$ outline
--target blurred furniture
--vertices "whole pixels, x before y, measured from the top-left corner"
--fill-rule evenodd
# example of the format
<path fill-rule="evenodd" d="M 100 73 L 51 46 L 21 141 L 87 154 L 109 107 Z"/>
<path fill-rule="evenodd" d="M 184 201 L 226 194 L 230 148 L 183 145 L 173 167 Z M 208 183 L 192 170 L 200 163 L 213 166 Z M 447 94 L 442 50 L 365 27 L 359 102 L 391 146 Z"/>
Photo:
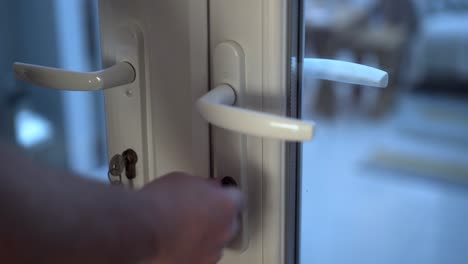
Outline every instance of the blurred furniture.
<path fill-rule="evenodd" d="M 375 8 L 375 0 L 356 1 L 336 0 L 327 1 L 323 0 L 307 0 L 306 3 L 305 19 L 306 29 L 306 43 L 305 56 L 310 57 L 314 56 L 314 52 L 331 51 L 332 47 L 327 48 L 332 40 L 333 37 L 342 32 L 366 20 Z"/>
<path fill-rule="evenodd" d="M 334 57 L 341 50 L 350 50 L 354 55 L 358 63 L 362 63 L 365 55 L 372 54 L 376 56 L 379 63 L 379 67 L 389 72 L 390 76 L 390 82 L 388 88 L 380 92 L 372 112 L 376 115 L 380 115 L 389 109 L 396 90 L 396 85 L 400 72 L 401 59 L 405 49 L 405 45 L 411 33 L 416 27 L 416 22 L 413 14 L 414 10 L 411 3 L 406 0 L 381 0 L 377 1 L 367 0 L 353 1 L 349 0 L 333 1 L 333 3 L 314 0 L 308 0 L 306 11 L 306 37 L 309 41 L 306 45 L 306 50 L 314 50 L 318 57 Z M 331 83 L 323 82 L 319 89 L 316 106 L 318 111 L 327 116 L 332 116 L 335 111 L 335 93 Z M 354 87 L 353 92 L 353 102 L 359 103 L 363 87 Z M 306 52 L 307 57 L 313 54 Z M 326 13 L 328 16 L 322 15 Z"/>
<path fill-rule="evenodd" d="M 435 0 L 431 1 L 421 0 L 412 0 L 415 2 L 417 18 L 420 22 L 420 28 L 413 46 L 412 56 L 410 62 L 411 77 L 410 82 L 416 84 L 423 82 L 428 79 L 453 80 L 468 81 L 468 0 Z"/>

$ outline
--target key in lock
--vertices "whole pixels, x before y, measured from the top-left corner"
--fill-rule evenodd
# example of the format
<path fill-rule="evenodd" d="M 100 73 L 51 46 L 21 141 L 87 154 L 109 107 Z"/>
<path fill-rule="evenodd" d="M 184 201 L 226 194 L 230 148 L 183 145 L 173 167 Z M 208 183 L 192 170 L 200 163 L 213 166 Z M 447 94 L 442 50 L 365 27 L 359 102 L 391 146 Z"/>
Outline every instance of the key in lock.
<path fill-rule="evenodd" d="M 138 157 L 136 152 L 131 149 L 127 149 L 121 154 L 117 154 L 112 157 L 110 161 L 109 166 L 108 176 L 110 183 L 114 185 L 118 185 L 122 184 L 122 174 L 125 170 L 125 174 L 128 180 L 132 180 L 136 178 L 136 165 L 138 161 Z"/>

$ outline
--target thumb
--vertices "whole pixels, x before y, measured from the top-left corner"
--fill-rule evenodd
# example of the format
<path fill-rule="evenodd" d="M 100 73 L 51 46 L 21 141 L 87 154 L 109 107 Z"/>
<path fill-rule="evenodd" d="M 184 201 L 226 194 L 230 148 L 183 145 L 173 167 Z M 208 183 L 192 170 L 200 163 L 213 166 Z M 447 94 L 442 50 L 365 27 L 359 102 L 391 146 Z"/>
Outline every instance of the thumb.
<path fill-rule="evenodd" d="M 239 189 L 230 187 L 231 188 L 224 188 L 223 191 L 226 196 L 236 207 L 239 214 L 245 209 L 245 201 L 244 197 L 242 193 Z"/>

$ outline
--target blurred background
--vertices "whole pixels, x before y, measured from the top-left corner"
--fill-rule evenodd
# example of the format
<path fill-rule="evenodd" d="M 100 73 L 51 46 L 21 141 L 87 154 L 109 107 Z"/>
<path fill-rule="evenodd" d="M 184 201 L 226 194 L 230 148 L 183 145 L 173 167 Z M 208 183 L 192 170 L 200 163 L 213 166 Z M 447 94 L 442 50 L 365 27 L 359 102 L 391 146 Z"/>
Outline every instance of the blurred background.
<path fill-rule="evenodd" d="M 305 53 L 302 98 L 302 117 L 317 122 L 317 133 L 314 141 L 303 145 L 302 175 L 301 263 L 339 264 L 345 263 L 468 263 L 468 0 L 305 0 Z M 314 80 L 308 68 L 307 57 L 333 58 L 362 63 L 384 69 L 390 73 L 390 83 L 387 89 L 354 86 Z"/>
<path fill-rule="evenodd" d="M 302 166 L 301 263 L 339 264 L 345 263 L 468 263 L 468 0 L 305 0 L 305 52 L 302 100 L 302 117 L 319 123 L 315 141 L 304 144 Z M 0 0 L 0 33 L 3 37 L 0 43 L 0 139 L 23 148 L 33 157 L 47 164 L 102 180 L 107 179 L 105 124 L 102 93 L 62 92 L 33 86 L 15 79 L 12 72 L 12 63 L 16 61 L 89 72 L 100 68 L 97 5 L 97 0 Z M 334 58 L 357 62 L 385 69 L 391 76 L 387 90 L 315 81 L 307 67 L 307 57 Z"/>
<path fill-rule="evenodd" d="M 103 93 L 65 92 L 33 86 L 27 83 L 16 80 L 12 71 L 12 62 L 22 62 L 79 71 L 92 71 L 100 68 L 100 60 L 97 7 L 97 1 L 93 0 L 0 0 L 0 33 L 3 37 L 0 43 L 0 140 L 19 146 L 34 158 L 56 167 L 103 180 L 107 179 L 105 124 L 103 98 Z"/>

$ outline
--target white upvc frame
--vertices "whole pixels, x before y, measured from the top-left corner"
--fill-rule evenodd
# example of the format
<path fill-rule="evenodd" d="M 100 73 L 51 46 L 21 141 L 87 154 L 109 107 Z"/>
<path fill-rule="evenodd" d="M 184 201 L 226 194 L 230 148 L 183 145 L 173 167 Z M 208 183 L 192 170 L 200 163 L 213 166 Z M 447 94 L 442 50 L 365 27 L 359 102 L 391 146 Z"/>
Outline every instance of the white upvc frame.
<path fill-rule="evenodd" d="M 110 157 L 129 147 L 135 148 L 142 158 L 136 169 L 146 175 L 135 180 L 135 184 L 138 188 L 153 178 L 174 170 L 180 170 L 203 176 L 210 175 L 209 127 L 195 111 L 194 102 L 209 90 L 209 52 L 221 41 L 230 40 L 239 43 L 245 51 L 246 71 L 246 90 L 245 107 L 284 116 L 288 114 L 288 96 L 290 52 L 288 40 L 290 0 L 139 0 L 135 1 L 119 0 L 100 0 L 101 29 L 104 67 L 117 63 L 115 52 L 116 27 L 126 23 L 134 24 L 142 34 L 144 61 L 140 69 L 143 73 L 145 85 L 139 91 L 144 108 L 125 96 L 125 88 L 106 91 L 106 108 Z M 246 141 L 246 174 L 249 186 L 248 201 L 250 236 L 248 247 L 245 251 L 227 250 L 221 264 L 246 263 L 282 264 L 294 262 L 289 243 L 297 243 L 295 238 L 287 228 L 296 217 L 288 218 L 289 207 L 295 205 L 288 188 L 293 180 L 288 179 L 297 175 L 288 175 L 288 144 L 280 141 L 247 136 Z M 122 121 L 138 117 L 137 127 L 123 127 Z"/>
<path fill-rule="evenodd" d="M 131 1 L 123 0 L 100 0 L 100 15 L 102 48 L 104 67 L 112 65 L 119 60 L 116 49 L 116 41 L 119 37 L 119 28 L 131 25 L 136 33 L 141 35 L 140 61 L 137 65 L 140 78 L 136 84 L 112 89 L 105 92 L 108 135 L 109 157 L 121 153 L 127 148 L 134 148 L 140 157 L 137 166 L 137 173 L 141 172 L 142 176 L 134 180 L 134 186 L 139 187 L 156 177 L 175 170 L 188 172 L 198 175 L 209 176 L 209 127 L 194 110 L 193 106 L 196 100 L 208 91 L 208 48 L 207 4 L 206 0 L 181 0 L 177 1 L 165 0 L 152 1 L 146 0 Z M 133 89 L 139 100 L 133 100 L 125 95 L 128 88 Z M 127 126 L 125 122 L 139 119 Z M 129 47 L 130 51 L 135 47 Z"/>
<path fill-rule="evenodd" d="M 244 49 L 246 65 L 246 88 L 247 98 L 243 98 L 247 107 L 284 116 L 287 116 L 287 87 L 289 83 L 288 74 L 290 59 L 288 37 L 289 1 L 283 0 L 254 0 L 218 1 L 210 1 L 210 45 L 212 50 L 219 42 L 230 40 L 237 42 Z M 245 252 L 241 254 L 236 251 L 227 251 L 222 263 L 290 263 L 293 259 L 290 255 L 296 252 L 288 250 L 288 243 L 294 243 L 287 234 L 286 229 L 288 225 L 286 213 L 290 205 L 287 188 L 287 145 L 281 141 L 247 137 L 247 177 L 253 177 L 248 182 L 250 210 L 260 210 L 261 213 L 249 211 L 249 223 L 251 234 L 256 234 L 249 240 L 249 246 Z"/>

